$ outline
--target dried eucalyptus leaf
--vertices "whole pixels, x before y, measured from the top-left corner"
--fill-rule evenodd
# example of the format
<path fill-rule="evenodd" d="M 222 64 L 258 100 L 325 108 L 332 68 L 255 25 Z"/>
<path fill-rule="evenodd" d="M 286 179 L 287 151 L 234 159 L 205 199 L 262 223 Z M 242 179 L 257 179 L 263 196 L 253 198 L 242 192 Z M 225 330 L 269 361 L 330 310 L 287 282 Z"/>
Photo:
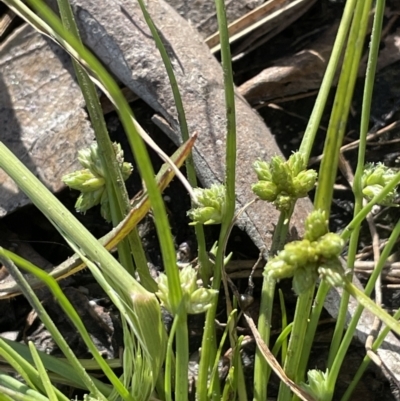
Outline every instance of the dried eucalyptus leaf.
<path fill-rule="evenodd" d="M 94 135 L 83 108 L 83 100 L 80 90 L 73 77 L 70 59 L 58 46 L 44 38 L 29 26 L 25 25 L 14 33 L 0 48 L 0 139 L 51 191 L 56 192 L 65 187 L 61 179 L 63 175 L 79 167 L 77 160 L 77 151 L 91 143 Z M 15 183 L 0 169 L 0 217 L 12 212 L 19 207 L 30 203 L 29 199 L 21 192 Z"/>

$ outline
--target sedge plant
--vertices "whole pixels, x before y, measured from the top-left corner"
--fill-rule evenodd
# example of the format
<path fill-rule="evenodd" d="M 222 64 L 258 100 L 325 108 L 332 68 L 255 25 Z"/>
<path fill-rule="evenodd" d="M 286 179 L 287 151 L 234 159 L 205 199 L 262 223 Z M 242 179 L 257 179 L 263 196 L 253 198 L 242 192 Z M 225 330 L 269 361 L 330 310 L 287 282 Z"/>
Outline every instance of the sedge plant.
<path fill-rule="evenodd" d="M 120 312 L 125 346 L 121 361 L 106 361 L 100 356 L 80 319 L 54 279 L 31 263 L 4 249 L 0 249 L 0 259 L 9 270 L 61 349 L 67 361 L 44 355 L 32 348 L 0 339 L 0 356 L 25 380 L 23 385 L 0 368 L 0 394 L 5 399 L 66 400 L 54 384 L 66 383 L 85 390 L 88 399 L 105 400 L 188 400 L 188 314 L 205 313 L 206 317 L 195 390 L 197 400 L 248 400 L 240 355 L 242 340 L 236 333 L 237 311 L 228 307 L 225 332 L 218 344 L 214 325 L 221 283 L 226 287 L 225 265 L 231 256 L 225 254 L 226 245 L 237 212 L 235 198 L 236 133 L 233 77 L 224 0 L 216 0 L 225 88 L 226 110 L 226 167 L 224 183 L 203 189 L 197 188 L 192 161 L 188 160 L 189 192 L 192 196 L 192 207 L 188 214 L 194 224 L 198 241 L 201 286 L 198 281 L 198 272 L 189 265 L 178 271 L 171 232 L 158 185 L 143 141 L 146 137 L 112 78 L 91 53 L 82 45 L 68 2 L 59 0 L 62 22 L 39 0 L 28 0 L 32 10 L 19 0 L 2 0 L 41 32 L 51 36 L 70 53 L 87 103 L 96 134 L 97 144 L 80 152 L 81 171 L 64 178 L 67 183 L 82 192 L 77 206 L 82 212 L 97 203 L 101 203 L 103 216 L 116 226 L 133 211 L 123 182 L 132 168 L 124 160 L 120 147 L 109 140 L 93 83 L 100 87 L 113 101 L 126 132 L 153 210 L 165 271 L 156 281 L 149 275 L 140 239 L 133 224 L 125 241 L 118 244 L 119 262 L 94 238 L 77 221 L 0 142 L 0 165 L 17 183 L 64 237 L 71 248 L 88 268 Z M 300 148 L 287 161 L 277 155 L 269 161 L 254 160 L 254 194 L 261 200 L 272 203 L 280 212 L 267 262 L 264 269 L 258 332 L 263 347 L 271 347 L 275 354 L 282 348 L 282 366 L 286 377 L 279 389 L 278 400 L 293 400 L 290 382 L 303 386 L 304 392 L 295 392 L 305 399 L 331 401 L 339 371 L 363 308 L 367 308 L 399 335 L 400 325 L 369 298 L 375 281 L 398 237 L 400 226 L 396 225 L 364 292 L 355 288 L 351 280 L 361 223 L 375 204 L 393 205 L 400 175 L 381 165 L 365 167 L 365 145 L 384 5 L 384 0 L 376 0 L 362 113 L 359 155 L 353 186 L 355 198 L 354 218 L 341 234 L 330 232 L 328 224 L 339 155 L 362 50 L 372 6 L 372 0 L 347 0 L 330 61 Z M 36 276 L 48 286 L 92 353 L 96 367 L 102 371 L 110 384 L 104 384 L 90 374 L 88 362 L 78 360 L 48 316 L 16 265 Z M 307 370 L 307 363 L 324 299 L 331 286 L 343 287 L 344 295 L 325 371 Z M 270 325 L 276 282 L 289 277 L 298 299 L 293 323 L 282 320 L 282 333 L 274 345 L 270 344 Z M 324 146 L 324 157 L 319 172 L 307 168 L 309 156 L 335 74 L 342 56 L 343 62 Z M 297 199 L 305 196 L 317 185 L 315 209 L 306 220 L 304 239 L 285 244 L 291 216 Z M 143 1 L 138 1 L 164 61 L 174 95 L 183 139 L 189 138 L 184 109 L 171 63 Z M 257 349 L 255 359 L 253 400 L 266 400 L 270 369 L 264 353 Z M 212 253 L 215 260 L 211 263 L 206 251 L 203 224 L 221 224 L 218 242 Z M 232 354 L 227 375 L 222 387 L 218 374 L 218 364 L 225 342 L 229 342 Z M 360 305 L 343 336 L 344 322 L 349 296 L 355 297 Z M 161 306 L 174 317 L 172 328 L 167 334 L 161 319 Z M 352 390 L 368 362 L 366 358 L 344 398 L 349 399 Z M 347 266 L 343 265 L 340 255 L 349 240 Z M 121 366 L 124 373 L 119 378 L 112 369 Z M 384 338 L 384 331 L 372 346 L 377 348 Z M 137 271 L 140 283 L 134 278 Z"/>

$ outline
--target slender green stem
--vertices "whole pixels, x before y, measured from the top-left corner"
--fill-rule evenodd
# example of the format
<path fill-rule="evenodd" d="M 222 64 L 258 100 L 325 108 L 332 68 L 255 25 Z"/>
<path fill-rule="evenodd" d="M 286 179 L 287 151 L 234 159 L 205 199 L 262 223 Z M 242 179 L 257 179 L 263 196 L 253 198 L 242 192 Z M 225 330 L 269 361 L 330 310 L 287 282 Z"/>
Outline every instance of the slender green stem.
<path fill-rule="evenodd" d="M 47 395 L 50 401 L 59 401 L 59 394 L 56 394 L 56 390 L 53 386 L 50 379 L 47 371 L 44 366 L 36 348 L 32 341 L 29 341 L 28 344 L 30 350 L 36 367 L 39 374 Z M 68 397 L 62 396 L 63 401 L 68 401 Z"/>
<path fill-rule="evenodd" d="M 188 396 L 188 375 L 189 353 L 188 354 L 189 346 L 189 338 L 187 318 L 187 314 L 185 310 L 182 310 L 177 324 L 176 343 L 176 350 L 175 393 L 175 400 L 187 400 Z"/>
<path fill-rule="evenodd" d="M 208 401 L 207 393 L 209 393 L 207 384 L 208 380 L 208 373 L 213 370 L 209 367 L 215 359 L 216 353 L 216 341 L 214 325 L 214 321 L 216 314 L 217 303 L 215 301 L 207 312 L 202 341 L 202 353 L 199 366 L 199 373 L 196 392 L 198 400 Z M 216 380 L 212 382 L 212 387 L 210 388 L 211 398 L 209 399 L 217 399 L 220 393 L 219 386 L 219 382 Z M 215 279 L 215 273 L 214 275 L 213 283 Z"/>
<path fill-rule="evenodd" d="M 79 374 L 65 358 L 57 358 L 40 351 L 38 351 L 42 360 L 49 372 L 55 372 L 51 374 L 56 378 L 53 382 L 65 384 L 78 388 L 87 390 Z M 28 347 L 24 344 L 17 343 L 3 338 L 4 339 L 0 339 L 0 348 L 5 350 L 10 353 L 14 353 L 15 358 L 20 358 L 19 363 L 25 370 L 29 370 L 30 363 L 32 360 Z M 111 386 L 106 384 L 95 378 L 92 379 L 98 389 L 107 397 L 111 394 Z M 79 360 L 80 364 L 87 370 L 94 369 L 99 370 L 98 364 L 93 360 Z M 114 367 L 119 367 L 120 365 L 119 360 L 112 360 L 108 360 L 107 363 Z"/>
<path fill-rule="evenodd" d="M 172 376 L 172 369 L 174 357 L 173 352 L 173 346 L 175 337 L 179 332 L 180 321 L 183 320 L 183 325 L 187 328 L 187 314 L 185 310 L 185 302 L 183 299 L 181 305 L 178 309 L 178 311 L 174 318 L 173 324 L 170 331 L 168 339 L 164 383 L 164 393 L 167 401 L 172 401 L 172 390 L 171 386 L 173 377 Z M 175 368 L 175 398 L 187 399 L 188 393 L 188 376 L 176 377 L 178 373 L 181 374 L 185 367 L 180 370 L 177 365 Z M 178 344 L 179 338 L 176 336 L 176 346 L 177 352 L 181 352 L 184 350 L 179 350 Z M 188 349 L 188 343 L 184 344 L 184 349 Z M 181 362 L 176 358 L 176 364 Z M 181 327 L 182 334 L 185 331 Z M 186 333 L 186 340 L 188 337 L 188 333 Z"/>
<path fill-rule="evenodd" d="M 282 350 L 282 356 L 283 354 L 282 360 L 284 361 L 286 358 L 286 352 L 288 351 L 284 351 L 283 348 L 286 347 L 287 339 L 290 334 L 292 331 L 293 323 L 291 323 L 285 325 L 275 343 L 271 352 L 277 359 L 279 351 Z"/>
<path fill-rule="evenodd" d="M 324 304 L 325 299 L 330 289 L 330 287 L 325 281 L 321 281 L 313 304 L 311 310 L 309 322 L 304 340 L 302 356 L 300 361 L 298 370 L 299 372 L 299 377 L 305 377 L 305 374 L 314 338 Z"/>
<path fill-rule="evenodd" d="M 232 311 L 228 317 L 227 323 L 223 332 L 217 352 L 210 378 L 211 383 L 213 382 L 211 381 L 219 380 L 218 368 L 221 358 L 222 351 L 227 337 L 231 321 L 235 320 L 235 318 L 237 314 L 237 310 L 236 309 Z M 213 391 L 209 391 L 208 396 L 208 398 L 211 398 L 212 392 Z M 214 387 L 213 384 L 210 384 L 210 390 Z"/>
<path fill-rule="evenodd" d="M 276 345 L 280 343 L 280 339 L 283 333 L 286 332 L 288 327 L 287 314 L 285 303 L 285 301 L 283 293 L 281 289 L 279 289 L 279 296 L 281 309 L 282 321 L 282 332 L 281 334 L 275 343 L 274 348 L 272 352 L 277 358 L 277 351 L 275 354 L 274 350 Z M 287 352 L 287 344 L 288 346 L 287 336 L 284 336 L 281 345 L 282 350 L 281 354 L 282 356 L 281 360 L 283 361 L 281 363 L 283 367 L 283 365 L 286 358 Z M 290 331 L 291 333 L 292 324 L 290 324 Z"/>
<path fill-rule="evenodd" d="M 308 160 L 322 116 L 331 87 L 334 80 L 338 64 L 340 60 L 343 47 L 346 39 L 357 0 L 347 0 L 345 6 L 342 17 L 332 50 L 332 53 L 328 63 L 320 89 L 311 115 L 305 131 L 299 151 L 304 155 L 306 160 Z"/>
<path fill-rule="evenodd" d="M 298 369 L 300 362 L 304 340 L 306 333 L 308 322 L 309 314 L 312 304 L 315 289 L 313 287 L 304 294 L 299 295 L 297 302 L 296 307 L 292 330 L 287 351 L 287 356 L 284 367 L 285 372 L 288 377 L 297 383 L 304 379 L 300 377 Z M 281 381 L 278 398 L 278 401 L 285 401 L 291 399 L 291 389 Z"/>
<path fill-rule="evenodd" d="M 379 51 L 384 12 L 385 1 L 378 1 L 375 7 L 375 15 L 371 37 L 370 51 L 368 60 L 364 91 L 362 108 L 360 134 L 360 142 L 358 150 L 358 159 L 357 166 L 354 178 L 353 189 L 355 198 L 354 217 L 362 208 L 363 197 L 362 188 L 362 177 L 364 170 L 366 146 L 370 117 L 374 80 Z M 348 306 L 349 300 L 349 293 L 344 293 L 342 297 L 337 320 L 328 358 L 328 368 L 330 368 L 337 354 L 343 334 Z M 360 228 L 360 226 L 354 230 L 351 236 L 348 254 L 347 258 L 348 262 L 348 266 L 353 266 L 356 258 Z"/>
<path fill-rule="evenodd" d="M 173 94 L 175 105 L 178 115 L 178 119 L 181 131 L 183 141 L 188 140 L 190 135 L 185 114 L 185 112 L 177 81 L 172 64 L 160 35 L 150 15 L 147 10 L 143 0 L 138 0 L 141 10 L 154 39 L 166 69 Z M 204 230 L 202 225 L 195 225 L 195 230 L 198 246 L 198 255 L 200 267 L 200 274 L 205 285 L 209 280 L 212 275 L 211 267 L 208 258 L 205 239 Z M 197 181 L 196 172 L 194 166 L 193 157 L 190 155 L 186 160 L 186 169 L 189 183 L 193 187 L 197 187 Z"/>
<path fill-rule="evenodd" d="M 371 1 L 349 0 L 346 4 L 345 11 L 342 18 L 340 31 L 343 23 L 343 34 L 347 32 L 352 17 L 353 18 L 342 69 L 340 76 L 324 148 L 324 156 L 321 165 L 317 190 L 314 204 L 316 209 L 324 210 L 329 217 L 329 215 L 340 150 L 346 125 L 351 100 L 357 75 L 358 67 L 365 35 Z M 312 312 L 303 354 L 299 368 L 299 377 L 304 377 L 307 363 L 323 303 L 329 288 L 325 283 L 322 283 L 317 293 L 315 306 Z M 342 36 L 341 41 L 345 39 Z"/>
<path fill-rule="evenodd" d="M 0 357 L 2 364 L 9 365 L 8 367 L 14 370 L 16 375 L 19 375 L 22 381 L 26 383 L 30 388 L 37 389 L 42 392 L 44 392 L 44 387 L 38 371 L 35 367 L 28 363 L 18 355 L 16 355 L 15 351 L 4 345 L 0 338 Z"/>
<path fill-rule="evenodd" d="M 315 208 L 329 211 L 330 209 L 340 150 L 342 143 L 354 88 L 355 83 L 357 76 L 359 62 L 362 52 L 368 20 L 368 16 L 371 6 L 371 0 L 358 1 L 354 12 L 354 16 L 345 55 L 342 69 L 335 98 L 334 104 L 328 128 L 327 137 L 324 148 L 323 157 L 320 170 L 326 172 L 325 179 L 319 181 L 316 193 Z"/>
<path fill-rule="evenodd" d="M 93 127 L 95 132 L 104 173 L 106 177 L 108 195 L 112 206 L 113 225 L 116 226 L 129 212 L 131 207 L 128 195 L 119 165 L 116 159 L 113 145 L 110 140 L 102 110 L 95 86 L 84 69 L 72 58 L 73 65 L 81 88 Z M 131 252 L 132 252 L 138 273 L 142 283 L 149 290 L 156 291 L 157 287 L 148 269 L 146 256 L 136 227 L 134 227 L 128 238 L 118 245 L 118 254 L 122 265 L 132 274 L 134 274 L 134 266 L 132 261 Z M 79 32 L 68 0 L 58 0 L 61 18 L 65 27 L 80 40 Z"/>
<path fill-rule="evenodd" d="M 220 288 L 222 273 L 224 266 L 224 257 L 225 247 L 221 244 L 225 244 L 230 231 L 230 225 L 235 213 L 236 199 L 235 191 L 236 151 L 236 120 L 235 99 L 231 58 L 225 8 L 224 0 L 215 0 L 220 36 L 222 62 L 224 78 L 227 129 L 226 152 L 226 177 L 225 181 L 226 187 L 226 213 L 222 223 L 216 260 L 212 286 L 215 290 Z M 216 346 L 214 322 L 217 305 L 216 299 L 207 313 L 205 327 L 202 344 L 202 357 L 200 362 L 197 392 L 197 399 L 200 401 L 206 401 L 207 397 L 207 389 L 208 375 L 211 370 L 216 353 Z M 218 381 L 214 381 L 214 386 L 212 394 L 212 399 L 216 401 L 220 401 L 220 393 Z"/>
<path fill-rule="evenodd" d="M 263 281 L 260 305 L 260 312 L 257 325 L 259 333 L 265 344 L 269 345 L 271 326 L 271 321 L 276 281 L 264 276 Z M 258 347 L 256 350 L 254 374 L 254 400 L 263 400 L 267 399 L 267 382 L 266 378 L 270 373 L 271 369 Z M 290 211 L 288 214 L 281 212 L 279 218 L 277 225 L 275 229 L 270 252 L 271 256 L 275 255 L 278 250 L 282 249 L 288 232 L 291 213 Z"/>
<path fill-rule="evenodd" d="M 346 391 L 341 400 L 342 401 L 348 401 L 360 380 L 363 374 L 367 368 L 371 360 L 367 354 L 363 360 L 353 379 L 350 383 Z M 371 350 L 375 353 L 382 343 L 389 332 L 391 328 L 385 326 L 376 339 L 372 345 Z M 395 314 L 394 314 L 393 318 L 397 320 L 400 318 L 400 310 L 399 308 Z"/>
<path fill-rule="evenodd" d="M 39 393 L 38 391 L 31 389 L 20 381 L 0 371 L 0 400 L 3 401 L 48 401 L 48 398 Z"/>
<path fill-rule="evenodd" d="M 179 314 L 175 316 L 168 338 L 167 349 L 165 364 L 164 388 L 165 398 L 166 401 L 172 401 L 172 378 L 173 380 L 172 371 L 173 361 L 174 357 L 173 352 L 173 345 L 177 328 L 178 318 L 179 320 Z"/>
<path fill-rule="evenodd" d="M 341 299 L 337 318 L 330 348 L 328 358 L 327 364 L 327 368 L 330 369 L 332 365 L 333 361 L 337 356 L 339 347 L 342 340 L 343 335 L 348 311 L 348 307 L 350 296 L 349 292 L 344 292 L 341 297 Z M 357 227 L 354 231 L 352 235 L 350 240 L 347 261 L 347 266 L 354 266 L 358 245 L 359 234 L 361 227 Z M 362 205 L 359 204 L 358 200 L 356 200 L 354 209 L 355 213 L 361 210 Z"/>
<path fill-rule="evenodd" d="M 224 77 L 224 82 L 226 109 L 227 132 L 226 149 L 226 183 L 227 199 L 226 224 L 229 225 L 234 215 L 236 203 L 235 185 L 236 173 L 236 120 L 235 95 L 233 81 L 233 75 L 231 57 L 229 42 L 229 35 L 227 27 L 225 4 L 223 0 L 216 0 L 216 4 L 220 37 L 222 62 Z M 220 260 L 222 264 L 223 259 Z"/>
<path fill-rule="evenodd" d="M 361 303 L 356 309 L 343 338 L 338 351 L 338 357 L 334 359 L 333 363 L 328 376 L 328 387 L 332 397 L 336 382 L 339 372 L 341 366 L 348 348 L 353 338 L 359 319 L 364 308 Z M 381 273 L 387 259 L 391 253 L 393 248 L 395 245 L 397 240 L 400 235 L 400 220 L 399 220 L 393 230 L 389 238 L 387 243 L 382 252 L 379 260 L 365 288 L 364 295 L 368 298 L 373 290 L 378 277 Z"/>
<path fill-rule="evenodd" d="M 358 302 L 358 303 L 371 312 L 377 317 L 393 331 L 398 335 L 400 335 L 400 322 L 397 321 L 367 296 L 352 283 L 346 278 L 344 289 L 350 293 Z"/>
<path fill-rule="evenodd" d="M 45 325 L 50 331 L 55 341 L 74 368 L 81 373 L 83 381 L 89 390 L 99 399 L 106 400 L 97 388 L 89 376 L 80 364 L 78 360 L 53 322 L 50 318 L 37 297 L 29 286 L 22 274 L 16 267 L 8 256 L 12 255 L 5 250 L 0 249 L 0 258 L 14 278 L 21 286 L 22 291 Z M 32 264 L 13 254 L 13 259 L 15 259 L 20 267 L 34 273 L 46 283 L 52 283 L 49 287 L 62 307 L 71 318 L 76 326 L 86 344 L 91 351 L 94 357 L 113 384 L 121 396 L 125 399 L 131 399 L 128 391 L 122 385 L 122 384 L 100 355 L 97 349 L 91 340 L 80 318 L 77 313 L 63 293 L 57 282 L 45 272 Z"/>

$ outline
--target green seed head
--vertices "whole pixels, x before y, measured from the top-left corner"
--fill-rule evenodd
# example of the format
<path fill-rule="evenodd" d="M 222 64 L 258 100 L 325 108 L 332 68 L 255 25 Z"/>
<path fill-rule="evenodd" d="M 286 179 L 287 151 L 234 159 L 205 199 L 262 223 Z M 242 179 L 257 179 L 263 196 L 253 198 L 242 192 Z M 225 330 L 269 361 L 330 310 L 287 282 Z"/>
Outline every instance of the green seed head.
<path fill-rule="evenodd" d="M 285 212 L 287 212 L 291 210 L 296 199 L 292 196 L 288 195 L 284 193 L 280 193 L 274 203 L 275 207 L 280 211 Z"/>
<path fill-rule="evenodd" d="M 76 203 L 75 207 L 78 212 L 86 212 L 88 209 L 101 203 L 101 214 L 107 221 L 111 221 L 111 214 L 108 195 L 105 189 L 105 175 L 102 168 L 101 160 L 96 142 L 89 147 L 78 152 L 78 160 L 84 169 L 63 176 L 63 182 L 70 187 L 80 191 L 81 193 Z M 123 152 L 119 144 L 113 143 L 116 158 L 124 180 L 128 178 L 132 171 L 132 165 L 123 161 Z"/>
<path fill-rule="evenodd" d="M 329 371 L 323 372 L 319 370 L 314 369 L 307 372 L 308 383 L 301 383 L 301 387 L 306 391 L 316 400 L 323 401 L 327 401 L 331 399 L 331 393 L 329 389 L 328 375 Z"/>
<path fill-rule="evenodd" d="M 198 314 L 206 312 L 211 306 L 213 300 L 219 292 L 216 290 L 203 288 L 199 288 L 190 295 L 190 299 L 186 307 L 187 313 L 192 314 Z"/>
<path fill-rule="evenodd" d="M 285 245 L 284 250 L 279 253 L 279 257 L 287 263 L 293 265 L 300 266 L 304 266 L 310 262 L 315 262 L 317 259 L 317 254 L 314 246 L 307 240 L 302 240 L 300 241 L 294 241 L 289 243 Z"/>
<path fill-rule="evenodd" d="M 265 268 L 264 274 L 270 278 L 276 280 L 292 277 L 296 269 L 296 266 L 291 264 L 287 263 L 282 259 L 278 256 L 270 260 L 267 264 Z"/>
<path fill-rule="evenodd" d="M 339 235 L 329 232 L 321 237 L 316 244 L 316 250 L 318 254 L 327 259 L 337 257 L 341 254 L 344 246 L 344 242 Z"/>
<path fill-rule="evenodd" d="M 314 210 L 307 218 L 305 224 L 305 238 L 312 242 L 317 240 L 328 232 L 328 223 L 325 212 L 320 210 Z"/>
<path fill-rule="evenodd" d="M 295 177 L 296 176 L 306 168 L 306 164 L 302 155 L 300 152 L 294 152 L 289 158 L 287 162 L 291 171 L 293 176 Z"/>
<path fill-rule="evenodd" d="M 186 313 L 193 314 L 203 313 L 211 307 L 212 302 L 218 291 L 201 287 L 197 283 L 197 272 L 192 266 L 188 265 L 181 270 L 179 274 L 183 297 L 185 300 Z M 158 286 L 157 296 L 160 300 L 162 305 L 170 312 L 174 314 L 169 297 L 168 277 L 164 274 L 160 274 L 157 280 Z"/>
<path fill-rule="evenodd" d="M 294 195 L 293 175 L 290 167 L 288 163 L 280 156 L 274 156 L 271 161 L 271 166 L 272 180 L 278 187 L 282 191 L 286 192 L 287 194 Z"/>
<path fill-rule="evenodd" d="M 197 224 L 220 224 L 226 212 L 226 191 L 224 186 L 219 184 L 214 184 L 208 189 L 195 188 L 194 191 L 197 207 L 192 209 L 188 213 L 188 215 L 193 221 L 192 225 Z"/>
<path fill-rule="evenodd" d="M 256 172 L 258 180 L 265 181 L 271 181 L 272 177 L 269 163 L 259 160 L 253 164 L 254 171 Z"/>
<path fill-rule="evenodd" d="M 105 192 L 105 188 L 98 189 L 100 190 L 89 192 L 84 192 L 79 196 L 75 205 L 76 210 L 81 213 L 84 213 L 89 209 L 99 204 Z"/>
<path fill-rule="evenodd" d="M 389 168 L 384 165 L 380 163 L 376 164 L 371 163 L 366 165 L 362 178 L 362 191 L 364 196 L 367 200 L 371 200 L 375 196 L 379 194 L 383 189 L 394 177 L 396 173 L 393 169 Z M 394 190 L 390 191 L 381 202 L 382 205 L 389 206 L 393 204 L 397 196 L 397 192 L 394 188 Z"/>
<path fill-rule="evenodd" d="M 336 287 L 343 287 L 345 284 L 344 275 L 344 271 L 340 262 L 337 257 L 326 261 L 318 268 L 318 272 L 321 278 L 326 281 L 330 285 Z"/>
<path fill-rule="evenodd" d="M 278 187 L 273 182 L 269 181 L 260 181 L 255 184 L 252 185 L 252 189 L 253 191 L 260 199 L 271 202 L 275 201 L 276 198 L 278 193 Z"/>
<path fill-rule="evenodd" d="M 304 170 L 306 171 L 301 171 L 294 179 L 294 187 L 297 199 L 298 198 L 299 198 L 307 196 L 308 192 L 312 190 L 314 188 L 317 178 L 317 172 L 314 170 Z"/>
<path fill-rule="evenodd" d="M 65 184 L 71 188 L 83 192 L 88 192 L 95 191 L 103 187 L 105 183 L 104 178 L 95 176 L 89 169 L 85 169 L 83 170 L 79 170 L 68 174 L 63 176 L 62 179 Z"/>
<path fill-rule="evenodd" d="M 98 152 L 98 148 L 97 143 L 94 143 L 88 148 L 83 149 L 78 152 L 78 160 L 83 167 L 90 170 L 94 175 L 100 176 L 104 176 L 104 173 L 102 169 L 101 164 L 100 158 Z"/>

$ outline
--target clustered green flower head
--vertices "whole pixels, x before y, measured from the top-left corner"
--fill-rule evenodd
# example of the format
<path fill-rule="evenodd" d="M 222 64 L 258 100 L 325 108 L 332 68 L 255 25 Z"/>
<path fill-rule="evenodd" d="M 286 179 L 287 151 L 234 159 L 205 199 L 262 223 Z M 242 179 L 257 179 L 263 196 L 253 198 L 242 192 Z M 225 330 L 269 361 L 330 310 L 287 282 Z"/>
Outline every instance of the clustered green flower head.
<path fill-rule="evenodd" d="M 362 178 L 362 191 L 365 198 L 369 201 L 375 196 L 379 194 L 388 183 L 393 179 L 396 174 L 394 170 L 387 167 L 381 163 L 376 164 L 370 163 L 365 166 L 364 172 Z M 394 202 L 397 195 L 396 189 L 392 189 L 381 202 L 382 205 L 387 206 L 393 205 Z"/>
<path fill-rule="evenodd" d="M 103 171 L 98 149 L 97 143 L 94 143 L 88 148 L 78 151 L 78 159 L 80 164 L 85 168 L 63 176 L 62 180 L 68 186 L 81 192 L 81 194 L 77 200 L 75 207 L 78 212 L 84 213 L 90 208 L 99 204 L 101 205 L 101 214 L 107 221 L 111 221 L 111 215 L 108 195 L 105 186 L 105 175 Z M 129 177 L 133 169 L 130 163 L 124 162 L 123 157 L 123 151 L 120 144 L 113 144 L 116 157 L 124 180 Z"/>
<path fill-rule="evenodd" d="M 315 369 L 307 371 L 308 383 L 301 383 L 301 387 L 306 391 L 316 400 L 323 401 L 327 401 L 331 399 L 331 394 L 329 390 L 329 386 L 328 379 L 329 369 L 325 372 Z"/>
<path fill-rule="evenodd" d="M 195 198 L 196 207 L 188 211 L 188 215 L 193 221 L 190 225 L 201 224 L 220 224 L 226 212 L 226 190 L 224 185 L 220 184 L 212 184 L 210 188 L 203 189 L 201 188 L 194 188 L 193 190 Z"/>
<path fill-rule="evenodd" d="M 262 199 L 273 203 L 278 210 L 283 211 L 288 211 L 298 198 L 305 197 L 310 190 L 314 188 L 317 178 L 317 174 L 315 170 L 306 170 L 306 164 L 301 153 L 296 151 L 286 162 L 282 156 L 274 156 L 269 163 L 259 160 L 255 162 L 253 166 L 259 181 L 252 185 L 253 192 Z"/>
<path fill-rule="evenodd" d="M 329 232 L 325 213 L 317 210 L 312 212 L 308 217 L 305 224 L 305 239 L 286 244 L 283 250 L 276 256 L 268 261 L 264 273 L 268 278 L 276 280 L 293 277 L 293 288 L 297 295 L 305 292 L 313 286 L 319 276 L 327 280 L 329 284 L 338 286 L 342 285 L 343 281 L 341 264 L 338 258 L 343 250 L 344 242 L 339 235 Z"/>
<path fill-rule="evenodd" d="M 179 273 L 181 286 L 183 294 L 183 299 L 185 299 L 185 306 L 187 314 L 197 314 L 206 312 L 211 306 L 211 302 L 218 292 L 217 290 L 202 288 L 197 283 L 197 272 L 192 266 L 188 265 L 183 268 Z M 160 300 L 162 305 L 170 312 L 174 315 L 169 298 L 168 278 L 165 274 L 161 273 L 157 279 L 158 287 L 156 294 Z"/>

